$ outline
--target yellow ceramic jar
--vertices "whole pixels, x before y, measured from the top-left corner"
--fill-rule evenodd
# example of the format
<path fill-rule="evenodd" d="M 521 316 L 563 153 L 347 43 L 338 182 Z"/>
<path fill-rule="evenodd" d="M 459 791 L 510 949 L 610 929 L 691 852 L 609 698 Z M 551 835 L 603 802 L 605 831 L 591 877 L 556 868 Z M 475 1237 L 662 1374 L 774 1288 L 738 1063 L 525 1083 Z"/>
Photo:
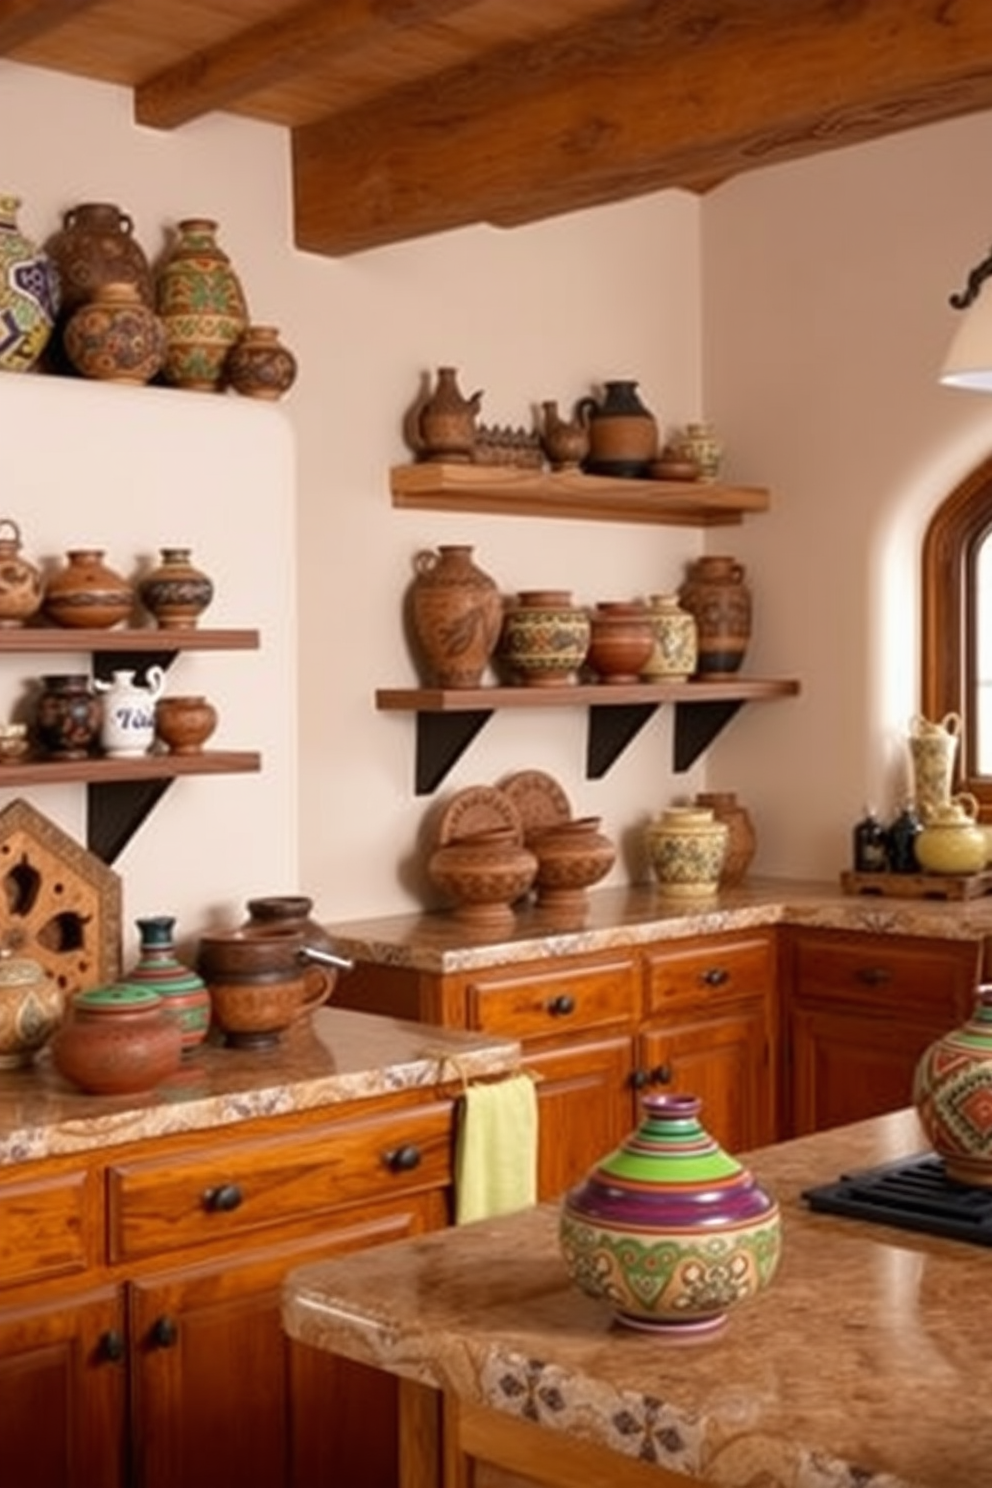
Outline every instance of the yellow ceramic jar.
<path fill-rule="evenodd" d="M 965 875 L 980 872 L 986 864 L 988 852 L 985 830 L 977 823 L 978 803 L 974 796 L 965 792 L 957 795 L 945 804 L 932 809 L 927 823 L 914 840 L 917 859 L 924 871 L 948 875 Z"/>

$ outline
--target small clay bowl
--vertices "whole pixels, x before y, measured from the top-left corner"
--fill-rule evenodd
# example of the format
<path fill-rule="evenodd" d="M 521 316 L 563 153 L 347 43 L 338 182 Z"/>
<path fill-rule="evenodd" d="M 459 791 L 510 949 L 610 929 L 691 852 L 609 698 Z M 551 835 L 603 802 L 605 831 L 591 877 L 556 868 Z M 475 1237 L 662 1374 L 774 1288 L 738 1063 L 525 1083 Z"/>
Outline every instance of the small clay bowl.
<path fill-rule="evenodd" d="M 684 460 L 660 458 L 649 463 L 648 472 L 650 479 L 662 481 L 681 481 L 688 482 L 700 480 L 700 467 L 696 462 Z"/>

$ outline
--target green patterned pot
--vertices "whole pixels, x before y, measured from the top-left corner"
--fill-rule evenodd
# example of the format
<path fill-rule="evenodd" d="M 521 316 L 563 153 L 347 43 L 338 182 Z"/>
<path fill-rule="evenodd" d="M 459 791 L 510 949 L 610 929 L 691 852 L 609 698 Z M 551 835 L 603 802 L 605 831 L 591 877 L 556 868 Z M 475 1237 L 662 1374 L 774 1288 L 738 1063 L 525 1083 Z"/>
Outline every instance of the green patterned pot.
<path fill-rule="evenodd" d="M 19 230 L 17 215 L 21 202 L 16 196 L 0 194 L 0 370 L 28 371 L 37 363 L 52 334 L 59 305 L 59 283 L 57 271 L 51 259 Z"/>
<path fill-rule="evenodd" d="M 781 1220 L 777 1203 L 736 1159 L 724 1152 L 699 1123 L 700 1098 L 689 1094 L 644 1096 L 642 1125 L 563 1198 L 558 1237 L 566 1267 L 574 1283 L 590 1296 L 606 1300 L 622 1325 L 684 1336 L 718 1329 L 730 1310 L 768 1286 L 776 1270 L 781 1250 Z"/>
<path fill-rule="evenodd" d="M 992 1188 L 992 985 L 984 984 L 978 988 L 974 1010 L 968 1022 L 937 1039 L 924 1051 L 914 1075 L 913 1099 L 924 1132 L 952 1180 L 972 1186 Z"/>
<path fill-rule="evenodd" d="M 178 223 L 178 239 L 156 278 L 156 309 L 166 328 L 167 348 L 162 374 L 167 382 L 186 389 L 216 391 L 223 387 L 227 355 L 249 324 L 248 310 L 242 287 L 226 253 L 216 244 L 217 222 L 202 218 L 191 218 Z"/>

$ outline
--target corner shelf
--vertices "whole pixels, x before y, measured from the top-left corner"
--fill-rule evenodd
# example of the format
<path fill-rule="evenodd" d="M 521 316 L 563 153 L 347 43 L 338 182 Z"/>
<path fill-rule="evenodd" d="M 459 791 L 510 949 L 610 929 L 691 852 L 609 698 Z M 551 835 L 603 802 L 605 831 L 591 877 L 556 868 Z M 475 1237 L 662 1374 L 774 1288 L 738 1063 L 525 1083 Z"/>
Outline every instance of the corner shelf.
<path fill-rule="evenodd" d="M 390 474 L 392 505 L 398 508 L 535 517 L 550 517 L 664 525 L 703 527 L 740 524 L 745 514 L 765 512 L 769 506 L 769 494 L 766 488 L 703 483 L 621 479 L 586 474 L 576 471 L 549 471 L 516 467 L 424 462 L 392 467 Z"/>
<path fill-rule="evenodd" d="M 663 703 L 675 704 L 674 769 L 678 774 L 687 770 L 746 702 L 772 700 L 798 695 L 801 686 L 797 680 L 720 679 L 719 681 L 629 685 L 585 684 L 563 687 L 487 687 L 471 689 L 379 689 L 374 696 L 378 711 L 404 711 L 416 713 L 415 793 L 427 795 L 438 787 L 496 709 L 583 707 L 589 708 L 586 777 L 600 779 Z"/>
<path fill-rule="evenodd" d="M 84 783 L 87 788 L 87 848 L 108 864 L 115 859 L 176 777 L 256 772 L 261 769 L 261 755 L 255 751 L 218 751 L 184 755 L 164 752 L 123 760 L 95 756 L 81 760 L 29 760 L 17 765 L 0 765 L 0 787 L 38 786 L 59 783 Z M 0 631 L 0 655 L 86 653 L 92 656 L 93 675 L 105 680 L 129 663 L 138 671 L 157 664 L 166 670 L 180 652 L 254 650 L 260 646 L 259 631 L 252 629 L 76 629 L 31 626 Z"/>

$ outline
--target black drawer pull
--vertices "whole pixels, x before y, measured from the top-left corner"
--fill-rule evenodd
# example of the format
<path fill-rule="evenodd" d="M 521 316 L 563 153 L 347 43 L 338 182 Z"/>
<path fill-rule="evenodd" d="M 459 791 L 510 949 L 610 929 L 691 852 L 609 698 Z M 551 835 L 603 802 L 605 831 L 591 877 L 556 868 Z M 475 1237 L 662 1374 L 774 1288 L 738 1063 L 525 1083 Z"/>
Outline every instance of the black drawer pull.
<path fill-rule="evenodd" d="M 559 994 L 548 1001 L 546 1005 L 548 1013 L 552 1016 L 567 1016 L 575 1012 L 575 1000 L 573 996 L 566 994 Z"/>
<path fill-rule="evenodd" d="M 109 1330 L 100 1336 L 97 1350 L 99 1358 L 105 1361 L 116 1363 L 124 1359 L 125 1349 L 123 1336 L 118 1330 Z"/>
<path fill-rule="evenodd" d="M 650 1084 L 655 1085 L 667 1086 L 672 1083 L 673 1073 L 671 1065 L 666 1062 L 653 1068 L 650 1073 Z"/>
<path fill-rule="evenodd" d="M 649 1085 L 651 1077 L 649 1071 L 639 1068 L 635 1068 L 630 1075 L 630 1084 L 634 1090 L 642 1090 Z"/>
<path fill-rule="evenodd" d="M 150 1331 L 150 1341 L 154 1347 L 164 1349 L 174 1347 L 178 1339 L 178 1327 L 175 1321 L 166 1315 L 162 1315 L 154 1322 Z"/>
<path fill-rule="evenodd" d="M 712 987 L 719 987 L 725 985 L 730 979 L 730 974 L 725 968 L 715 967 L 704 972 L 701 977 L 701 981 L 707 986 Z"/>
<path fill-rule="evenodd" d="M 202 1197 L 203 1207 L 209 1212 L 230 1212 L 239 1208 L 243 1201 L 243 1195 L 239 1186 L 235 1184 L 223 1184 L 206 1190 Z"/>
<path fill-rule="evenodd" d="M 856 980 L 869 987 L 877 987 L 889 983 L 892 979 L 892 972 L 885 967 L 870 966 L 857 969 Z"/>
<path fill-rule="evenodd" d="M 386 1152 L 383 1158 L 385 1165 L 391 1172 L 400 1173 L 410 1172 L 414 1170 L 420 1165 L 422 1158 L 421 1150 L 415 1145 L 409 1144 Z"/>

